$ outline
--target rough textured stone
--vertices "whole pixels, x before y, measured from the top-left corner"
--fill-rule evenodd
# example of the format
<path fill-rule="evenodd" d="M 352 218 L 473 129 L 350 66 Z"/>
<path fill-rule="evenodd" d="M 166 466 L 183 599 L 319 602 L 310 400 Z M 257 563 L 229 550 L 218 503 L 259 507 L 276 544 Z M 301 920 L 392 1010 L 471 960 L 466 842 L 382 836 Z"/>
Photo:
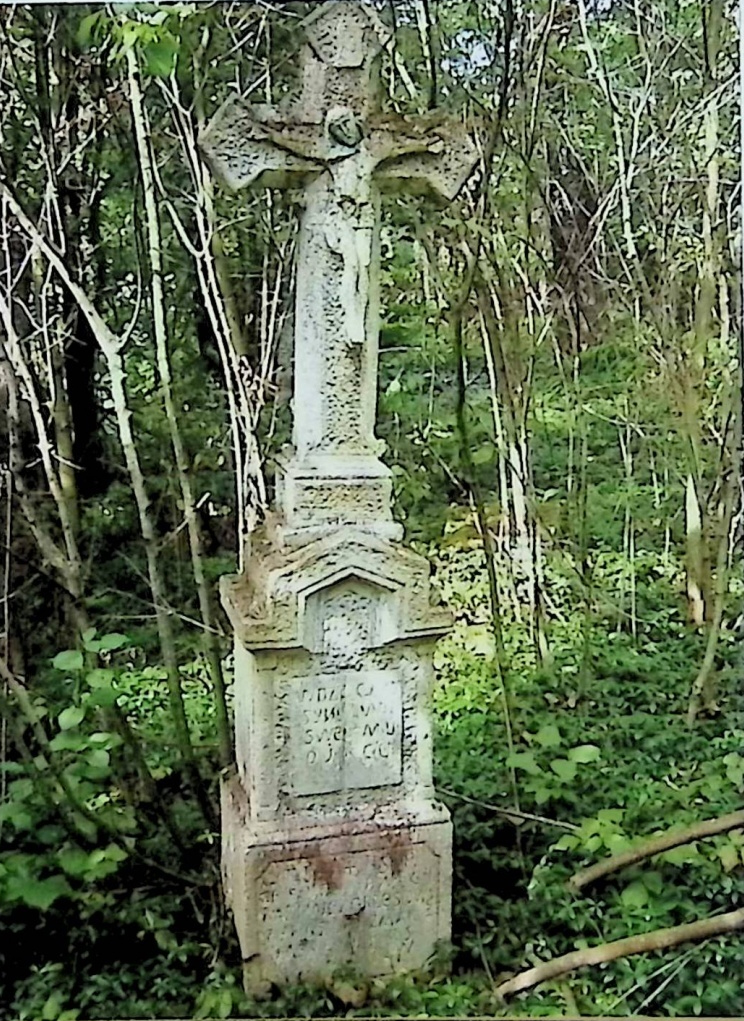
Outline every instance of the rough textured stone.
<path fill-rule="evenodd" d="M 475 164 L 475 147 L 460 127 L 439 117 L 410 121 L 380 114 L 374 89 L 375 59 L 391 37 L 370 6 L 348 0 L 323 4 L 305 23 L 300 98 L 277 109 L 231 101 L 218 112 L 200 142 L 215 172 L 229 185 L 300 188 L 303 206 L 298 246 L 294 342 L 294 427 L 292 452 L 279 471 L 276 511 L 252 537 L 245 574 L 222 581 L 222 597 L 236 634 L 235 693 L 237 772 L 223 787 L 223 873 L 251 986 L 323 978 L 346 966 L 374 976 L 423 966 L 438 942 L 450 938 L 451 828 L 446 810 L 434 799 L 429 701 L 433 642 L 448 629 L 449 617 L 432 599 L 427 562 L 400 545 L 402 530 L 391 517 L 391 472 L 380 462 L 381 445 L 376 436 L 380 191 L 386 187 L 429 190 L 448 200 L 458 192 Z"/>
<path fill-rule="evenodd" d="M 409 811 L 403 806 L 367 819 L 356 818 L 304 827 L 258 826 L 251 820 L 242 785 L 236 780 L 223 786 L 223 868 L 228 880 L 245 963 L 246 986 L 259 991 L 268 983 L 327 980 L 332 967 L 351 965 L 364 976 L 387 975 L 422 967 L 436 942 L 449 940 L 451 919 L 451 825 L 442 807 L 435 804 Z"/>
<path fill-rule="evenodd" d="M 402 800 L 412 803 L 431 800 L 431 737 L 428 707 L 432 642 L 449 628 L 449 614 L 432 604 L 427 561 L 412 552 L 370 533 L 348 526 L 304 546 L 290 550 L 262 534 L 253 549 L 252 568 L 241 577 L 222 580 L 223 601 L 236 632 L 236 745 L 238 770 L 248 792 L 255 819 L 298 817 L 306 821 L 325 811 L 336 814 Z M 314 790 L 298 787 L 300 775 Z M 388 744 L 378 743 L 388 732 Z"/>

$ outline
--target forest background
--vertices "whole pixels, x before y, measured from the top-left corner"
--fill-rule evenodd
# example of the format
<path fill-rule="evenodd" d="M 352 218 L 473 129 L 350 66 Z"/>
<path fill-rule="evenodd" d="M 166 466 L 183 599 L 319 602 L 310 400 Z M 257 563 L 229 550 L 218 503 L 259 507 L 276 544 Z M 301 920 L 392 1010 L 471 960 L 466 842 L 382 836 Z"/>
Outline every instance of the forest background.
<path fill-rule="evenodd" d="M 725 0 L 398 0 L 378 6 L 398 35 L 382 71 L 398 111 L 462 110 L 481 147 L 480 169 L 459 202 L 442 212 L 419 198 L 385 199 L 379 426 L 407 539 L 430 557 L 441 593 L 457 615 L 455 634 L 440 646 L 435 697 L 437 782 L 455 821 L 454 945 L 430 974 L 365 985 L 348 975 L 324 990 L 290 989 L 258 1005 L 242 995 L 237 947 L 218 887 L 218 774 L 231 760 L 231 638 L 216 597 L 216 579 L 240 567 L 239 538 L 260 519 L 272 494 L 273 458 L 290 436 L 292 297 L 296 209 L 287 194 L 226 194 L 214 188 L 198 154 L 198 130 L 231 92 L 274 103 L 293 88 L 304 3 L 33 5 L 0 7 L 0 836 L 0 1016 L 52 1020 L 123 1017 L 525 1014 L 744 1014 L 744 947 L 736 931 L 563 974 L 504 1004 L 496 989 L 506 976 L 558 955 L 741 909 L 744 881 L 742 818 L 578 890 L 565 882 L 576 870 L 667 830 L 739 812 L 744 781 L 744 693 L 741 674 L 741 427 L 736 6 Z"/>

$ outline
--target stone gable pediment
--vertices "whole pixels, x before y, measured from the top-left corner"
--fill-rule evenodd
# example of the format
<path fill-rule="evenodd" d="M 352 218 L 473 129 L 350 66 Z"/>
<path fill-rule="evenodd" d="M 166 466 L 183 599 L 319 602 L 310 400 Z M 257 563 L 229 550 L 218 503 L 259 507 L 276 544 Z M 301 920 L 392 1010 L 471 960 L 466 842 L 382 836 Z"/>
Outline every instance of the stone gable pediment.
<path fill-rule="evenodd" d="M 355 584 L 373 593 L 386 607 L 385 624 L 378 630 L 384 642 L 414 637 L 436 636 L 445 632 L 450 624 L 449 614 L 441 608 L 432 605 L 428 562 L 417 554 L 370 534 L 340 529 L 337 535 L 321 539 L 287 555 L 286 550 L 280 557 L 270 543 L 256 551 L 253 560 L 254 569 L 250 577 L 223 579 L 222 592 L 232 623 L 242 636 L 246 648 L 305 647 L 311 652 L 318 642 L 310 635 L 316 627 L 309 624 L 309 608 L 340 586 Z"/>

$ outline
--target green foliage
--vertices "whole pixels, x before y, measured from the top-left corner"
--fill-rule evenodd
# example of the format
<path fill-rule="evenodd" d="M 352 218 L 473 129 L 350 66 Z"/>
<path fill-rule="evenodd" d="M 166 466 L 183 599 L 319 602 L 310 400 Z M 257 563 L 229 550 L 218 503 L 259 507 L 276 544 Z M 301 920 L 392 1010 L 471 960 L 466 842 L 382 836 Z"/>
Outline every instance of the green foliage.
<path fill-rule="evenodd" d="M 466 642 L 473 618 L 485 618 L 486 602 L 473 598 L 475 563 L 447 556 L 442 583 L 452 599 L 462 591 L 459 609 L 467 621 L 442 648 L 441 681 L 435 696 L 440 715 L 437 776 L 442 787 L 469 800 L 446 795 L 454 814 L 456 841 L 455 923 L 461 967 L 485 968 L 492 976 L 585 946 L 690 921 L 736 907 L 744 894 L 743 838 L 737 833 L 679 848 L 604 880 L 577 896 L 565 886 L 571 873 L 603 856 L 622 852 L 646 835 L 739 809 L 743 790 L 740 722 L 744 704 L 735 684 L 726 689 L 725 725 L 712 721 L 690 733 L 682 716 L 690 681 L 691 649 L 679 653 L 680 638 L 667 622 L 676 610 L 674 584 L 660 585 L 654 571 L 648 572 L 648 591 L 641 591 L 653 612 L 636 638 L 613 628 L 613 612 L 597 613 L 590 683 L 578 698 L 570 685 L 583 655 L 581 632 L 568 627 L 552 631 L 556 669 L 548 676 L 535 665 L 525 668 L 528 649 L 522 648 L 509 675 L 514 752 L 509 751 L 504 728 L 504 705 L 490 651 Z M 507 1010 L 533 1017 L 563 1011 L 590 1014 L 643 1014 L 646 997 L 670 1013 L 735 1013 L 740 1007 L 739 990 L 728 979 L 744 955 L 735 938 L 684 947 L 666 956 L 643 955 L 570 976 L 525 994 Z M 515 771 L 521 811 L 547 817 L 544 823 L 526 821 L 517 828 L 496 810 L 515 806 L 509 770 Z M 519 636 L 517 620 L 507 625 L 507 643 Z M 556 611 L 569 619 L 571 591 Z M 481 698 L 489 680 L 495 697 Z"/>
<path fill-rule="evenodd" d="M 37 694 L 33 701 L 34 720 L 50 729 L 49 741 L 32 763 L 5 762 L 8 781 L 0 815 L 3 840 L 0 855 L 0 914 L 6 931 L 18 937 L 14 1015 L 21 1017 L 75 1018 L 81 1011 L 117 1015 L 119 990 L 137 1015 L 137 988 L 155 1004 L 159 995 L 181 997 L 195 967 L 204 967 L 202 945 L 195 939 L 176 937 L 190 913 L 169 888 L 178 878 L 172 868 L 181 857 L 152 815 L 155 805 L 148 803 L 130 757 L 137 746 L 160 770 L 152 773 L 173 783 L 176 776 L 172 751 L 165 769 L 161 755 L 149 756 L 146 741 L 131 718 L 125 730 L 120 728 L 127 685 L 120 683 L 136 650 L 129 636 L 114 632 L 98 635 L 92 629 L 84 634 L 84 651 L 69 650 L 52 657 L 52 668 L 61 681 L 54 703 Z M 121 946 L 120 933 L 128 931 L 138 952 L 107 978 L 93 956 L 83 987 L 76 987 L 71 974 L 43 956 L 49 950 L 26 945 L 30 912 L 42 913 L 51 932 L 62 927 L 69 953 L 89 958 L 88 939 Z M 148 944 L 183 977 L 168 989 L 165 973 L 149 964 Z M 188 831 L 196 815 L 189 806 L 177 813 L 184 841 L 197 845 L 200 833 Z M 158 736 L 173 739 L 165 718 L 159 722 Z M 201 876 L 206 879 L 210 870 L 202 859 Z M 143 975 L 151 969 L 149 990 Z M 25 725 L 33 733 L 30 718 Z"/>
<path fill-rule="evenodd" d="M 202 826 L 178 756 L 136 507 L 111 419 L 108 372 L 65 301 L 46 310 L 70 332 L 63 380 L 90 354 L 88 383 L 68 398 L 76 410 L 94 408 L 89 438 L 101 457 L 80 472 L 79 538 L 85 593 L 73 599 L 34 547 L 39 520 L 59 546 L 65 534 L 38 466 L 36 437 L 26 436 L 25 492 L 41 493 L 36 521 L 16 513 L 9 609 L 22 649 L 32 714 L 14 710 L 0 806 L 0 1015 L 53 1021 L 119 1017 L 448 1016 L 586 1014 L 743 1014 L 740 941 L 733 936 L 567 976 L 502 1005 L 492 995 L 499 976 L 566 951 L 731 909 L 744 895 L 744 843 L 737 832 L 674 850 L 574 896 L 565 884 L 572 872 L 661 830 L 739 808 L 744 787 L 744 717 L 736 655 L 742 574 L 732 576 L 714 665 L 719 705 L 690 733 L 682 719 L 705 639 L 685 621 L 684 483 L 691 469 L 710 500 L 711 539 L 727 467 L 720 459 L 734 394 L 733 329 L 724 329 L 725 286 L 702 340 L 696 326 L 702 269 L 710 255 L 700 230 L 702 182 L 711 160 L 701 130 L 707 93 L 702 3 L 644 5 L 641 34 L 631 4 L 593 11 L 584 40 L 578 18 L 541 0 L 530 14 L 542 43 L 520 19 L 511 63 L 500 50 L 508 30 L 505 5 L 442 0 L 436 5 L 441 105 L 476 111 L 481 128 L 493 126 L 504 73 L 512 74 L 483 221 L 471 196 L 443 211 L 395 193 L 384 198 L 379 424 L 407 537 L 430 555 L 443 600 L 455 610 L 457 626 L 437 654 L 437 779 L 455 822 L 454 944 L 430 974 L 366 983 L 347 975 L 325 988 L 277 990 L 259 1004 L 242 993 L 238 951 L 218 895 L 218 840 Z M 236 540 L 229 400 L 190 245 L 172 225 L 175 212 L 192 231 L 195 186 L 175 139 L 169 92 L 178 88 L 178 115 L 201 123 L 226 95 L 260 84 L 282 97 L 296 86 L 296 22 L 313 4 L 276 5 L 31 6 L 4 25 L 13 52 L 4 118 L 4 171 L 35 221 L 61 233 L 54 241 L 110 326 L 128 337 L 123 356 L 131 418 L 165 571 L 187 719 L 201 770 L 217 804 L 215 699 L 193 622 L 199 614 L 153 348 L 139 170 L 133 161 L 126 53 L 138 56 L 155 157 L 173 388 L 202 528 L 209 582 L 234 569 Z M 266 320 L 288 308 L 292 274 L 280 256 L 297 232 L 291 202 L 277 194 L 236 199 L 215 189 L 215 266 L 242 332 L 239 367 L 249 381 L 266 354 Z M 540 654 L 516 548 L 509 441 L 524 442 L 527 518 L 541 541 L 540 579 L 549 652 Z M 716 89 L 721 210 L 733 207 L 739 158 L 733 138 L 733 31 L 725 27 Z M 412 3 L 395 4 L 400 55 L 420 95 L 412 97 L 398 68 L 384 67 L 400 111 L 423 107 L 432 82 Z M 39 345 L 47 327 L 22 336 L 45 418 L 57 420 L 53 356 Z M 272 458 L 290 438 L 290 403 L 262 410 L 258 435 L 271 485 Z M 37 253 L 29 252 L 27 272 L 19 268 L 19 321 L 39 301 Z M 484 521 L 494 536 L 500 605 L 494 622 L 481 533 Z M 483 296 L 496 314 L 501 377 L 486 356 Z M 727 223 L 716 213 L 712 242 L 721 282 L 727 279 Z M 467 252 L 479 248 L 477 294 L 461 295 Z M 452 321 L 464 296 L 462 367 L 454 348 Z M 96 626 L 77 638 L 70 623 L 82 607 Z M 627 223 L 618 195 L 626 179 L 634 189 Z M 50 203 L 49 161 L 56 158 L 55 208 Z M 266 392 L 280 394 L 287 381 L 276 372 Z M 603 68 L 613 92 L 608 100 L 597 78 Z"/>
<path fill-rule="evenodd" d="M 108 722 L 100 707 L 113 705 L 116 697 L 112 684 L 114 670 L 97 667 L 87 670 L 82 651 L 70 650 L 57 654 L 51 662 L 55 671 L 66 675 L 62 685 L 70 704 L 54 708 L 39 694 L 33 701 L 34 720 L 26 719 L 27 726 L 46 720 L 52 724 L 47 748 L 41 748 L 33 764 L 7 763 L 5 768 L 16 777 L 7 784 L 6 800 L 0 808 L 0 824 L 6 824 L 0 859 L 0 909 L 20 903 L 46 912 L 60 898 L 85 899 L 87 885 L 115 873 L 129 855 L 135 823 L 132 807 L 121 798 L 121 791 L 113 786 L 112 758 L 122 747 L 122 738 L 116 731 L 99 728 Z M 86 649 L 109 652 L 126 641 L 122 635 L 105 635 L 97 640 L 92 632 L 86 636 Z"/>

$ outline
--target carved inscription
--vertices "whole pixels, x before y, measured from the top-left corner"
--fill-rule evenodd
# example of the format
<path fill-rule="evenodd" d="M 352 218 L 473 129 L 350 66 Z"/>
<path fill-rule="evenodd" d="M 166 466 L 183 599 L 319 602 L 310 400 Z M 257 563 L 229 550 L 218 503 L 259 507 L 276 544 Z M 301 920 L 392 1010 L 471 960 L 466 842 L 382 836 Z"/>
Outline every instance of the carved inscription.
<path fill-rule="evenodd" d="M 400 679 L 394 671 L 351 671 L 332 675 L 320 675 L 296 680 L 290 691 L 290 777 L 293 794 L 307 795 L 401 783 L 401 751 L 402 707 Z"/>
<path fill-rule="evenodd" d="M 400 680 L 394 672 L 373 672 L 352 674 L 347 682 L 347 708 L 349 723 L 346 736 L 345 783 L 347 787 L 371 787 L 399 783 L 401 779 L 401 751 L 402 705 Z"/>

